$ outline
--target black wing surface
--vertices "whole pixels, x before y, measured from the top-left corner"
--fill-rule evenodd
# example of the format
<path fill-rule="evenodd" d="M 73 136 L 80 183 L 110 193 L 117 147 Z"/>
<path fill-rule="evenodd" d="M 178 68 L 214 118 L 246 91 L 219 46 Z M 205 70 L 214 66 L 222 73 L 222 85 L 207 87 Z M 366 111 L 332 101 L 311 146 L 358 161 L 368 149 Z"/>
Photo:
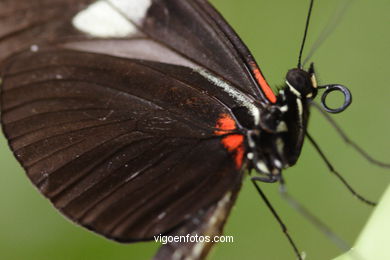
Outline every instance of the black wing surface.
<path fill-rule="evenodd" d="M 4 68 L 3 86 L 1 98 L 2 126 L 16 157 L 25 169 L 31 180 L 39 189 L 62 212 L 74 221 L 107 237 L 121 241 L 128 241 L 152 239 L 154 235 L 168 232 L 199 211 L 208 207 L 240 182 L 242 176 L 229 153 L 222 145 L 219 137 L 214 134 L 216 122 L 220 114 L 230 113 L 228 107 L 218 97 L 206 94 L 201 87 L 208 82 L 190 69 L 174 65 L 166 66 L 154 62 L 135 60 L 67 50 L 59 51 L 55 49 L 33 53 L 29 52 L 20 54 Z M 185 77 L 191 75 L 192 84 L 170 73 Z"/>

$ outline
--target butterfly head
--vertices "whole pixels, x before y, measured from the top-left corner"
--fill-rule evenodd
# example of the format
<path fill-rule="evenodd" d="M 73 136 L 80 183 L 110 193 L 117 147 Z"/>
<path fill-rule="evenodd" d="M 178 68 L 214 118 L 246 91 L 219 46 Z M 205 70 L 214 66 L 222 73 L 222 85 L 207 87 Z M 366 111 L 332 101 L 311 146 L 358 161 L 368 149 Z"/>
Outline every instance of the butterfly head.
<path fill-rule="evenodd" d="M 306 71 L 300 68 L 296 68 L 289 70 L 286 76 L 286 82 L 287 86 L 290 90 L 292 92 L 298 97 L 302 99 L 314 99 L 316 96 L 318 91 L 318 87 L 315 75 L 314 69 L 314 65 L 312 63 L 308 71 Z"/>

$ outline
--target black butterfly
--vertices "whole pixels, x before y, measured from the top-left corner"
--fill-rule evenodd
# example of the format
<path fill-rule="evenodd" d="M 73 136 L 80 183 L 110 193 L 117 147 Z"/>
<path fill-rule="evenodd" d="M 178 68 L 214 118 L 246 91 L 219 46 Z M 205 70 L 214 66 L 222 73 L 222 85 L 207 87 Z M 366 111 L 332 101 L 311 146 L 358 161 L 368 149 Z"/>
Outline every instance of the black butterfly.
<path fill-rule="evenodd" d="M 3 130 L 15 155 L 31 180 L 56 208 L 73 221 L 108 238 L 123 242 L 150 240 L 160 234 L 182 235 L 187 234 L 217 235 L 222 233 L 222 229 L 239 190 L 245 170 L 256 169 L 257 175 L 252 179 L 268 182 L 283 182 L 281 170 L 295 164 L 300 154 L 306 131 L 309 114 L 309 103 L 317 96 L 318 88 L 313 65 L 306 72 L 301 66 L 288 72 L 284 88 L 275 96 L 249 51 L 219 13 L 205 0 L 109 0 L 103 1 L 81 0 L 0 0 L 0 68 L 2 80 L 1 107 Z M 158 252 L 155 259 L 200 259 L 206 256 L 213 243 L 184 244 L 170 243 Z M 350 104 L 350 92 L 340 85 L 328 85 L 323 98 L 334 89 L 345 93 L 345 104 L 337 110 L 327 108 L 329 112 L 340 112 Z"/>

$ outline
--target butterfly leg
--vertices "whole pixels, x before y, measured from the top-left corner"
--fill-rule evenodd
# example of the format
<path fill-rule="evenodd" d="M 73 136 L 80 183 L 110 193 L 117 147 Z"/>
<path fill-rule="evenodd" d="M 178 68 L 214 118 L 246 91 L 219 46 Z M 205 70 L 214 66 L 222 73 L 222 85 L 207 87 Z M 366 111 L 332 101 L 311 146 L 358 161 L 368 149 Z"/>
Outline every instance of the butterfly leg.
<path fill-rule="evenodd" d="M 292 239 L 288 231 L 286 226 L 272 205 L 264 193 L 260 188 L 256 181 L 252 179 L 252 183 L 253 183 L 257 191 L 265 203 L 268 208 L 271 212 L 277 221 L 280 225 L 283 232 L 288 240 L 290 244 L 293 248 L 295 253 L 299 260 L 303 260 L 304 259 L 297 247 L 295 243 Z"/>
<path fill-rule="evenodd" d="M 276 177 L 272 175 L 267 175 L 265 176 L 257 176 L 251 177 L 251 180 L 255 181 L 259 181 L 269 183 L 274 183 L 278 181 L 278 179 L 273 177 Z"/>

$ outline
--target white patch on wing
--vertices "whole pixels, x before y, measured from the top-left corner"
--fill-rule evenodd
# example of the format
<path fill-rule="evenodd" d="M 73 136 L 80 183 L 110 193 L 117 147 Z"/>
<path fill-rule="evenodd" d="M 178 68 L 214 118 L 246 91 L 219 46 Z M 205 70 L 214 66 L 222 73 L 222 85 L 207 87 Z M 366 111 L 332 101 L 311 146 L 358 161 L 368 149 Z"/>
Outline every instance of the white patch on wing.
<path fill-rule="evenodd" d="M 221 88 L 233 98 L 241 105 L 246 107 L 251 113 L 254 119 L 255 125 L 256 123 L 257 126 L 260 121 L 260 112 L 258 108 L 253 104 L 253 101 L 248 98 L 238 90 L 234 87 L 224 80 L 219 78 L 207 71 L 201 68 L 194 69 L 209 81 L 217 86 Z"/>
<path fill-rule="evenodd" d="M 152 4 L 152 0 L 106 0 L 110 3 L 116 8 L 126 17 L 132 21 L 137 24 L 141 24 L 148 10 Z"/>
<path fill-rule="evenodd" d="M 197 67 L 194 63 L 177 53 L 166 47 L 152 40 L 144 38 L 132 38 L 130 39 L 96 39 L 84 41 L 67 42 L 62 45 L 63 46 L 70 49 L 91 52 L 111 55 L 112 56 L 153 61 L 179 65 L 191 68 Z M 141 33 L 139 37 L 143 37 Z"/>
<path fill-rule="evenodd" d="M 30 47 L 30 51 L 33 52 L 38 52 L 39 50 L 39 46 L 34 44 L 35 45 L 31 45 Z"/>
<path fill-rule="evenodd" d="M 113 7 L 105 1 L 99 1 L 92 4 L 74 16 L 72 23 L 75 28 L 85 33 L 96 37 L 107 38 L 112 37 L 116 38 L 129 36 L 137 33 L 137 28 L 120 13 Z M 128 2 L 138 2 L 132 0 Z"/>

